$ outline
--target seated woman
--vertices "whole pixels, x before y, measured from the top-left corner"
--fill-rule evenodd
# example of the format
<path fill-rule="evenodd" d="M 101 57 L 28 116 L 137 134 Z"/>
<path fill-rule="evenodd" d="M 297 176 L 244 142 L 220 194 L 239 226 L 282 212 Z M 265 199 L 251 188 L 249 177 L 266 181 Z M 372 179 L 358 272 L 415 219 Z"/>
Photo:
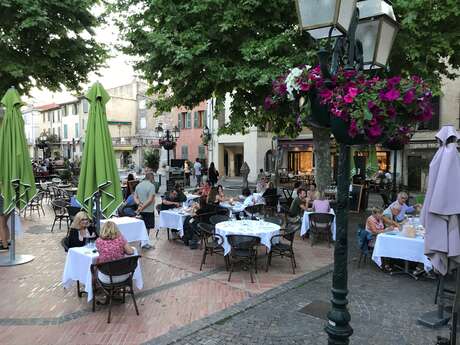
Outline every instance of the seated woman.
<path fill-rule="evenodd" d="M 406 214 L 415 213 L 421 209 L 422 205 L 418 204 L 409 207 L 406 203 L 408 199 L 408 195 L 404 192 L 400 192 L 397 196 L 397 200 L 395 201 L 383 212 L 384 216 L 399 223 L 404 221 L 406 217 Z"/>
<path fill-rule="evenodd" d="M 218 191 L 217 198 L 218 202 L 221 203 L 219 202 L 224 202 L 226 200 L 224 192 L 223 187 L 222 185 L 218 185 L 217 188 L 217 193 Z"/>
<path fill-rule="evenodd" d="M 369 243 L 369 247 L 373 248 L 374 246 L 377 235 L 384 232 L 386 226 L 394 227 L 396 222 L 389 220 L 384 217 L 382 208 L 376 207 L 372 207 L 372 214 L 367 218 L 366 225 L 366 231 L 370 233 L 372 236 Z M 396 226 L 397 228 L 397 223 Z"/>
<path fill-rule="evenodd" d="M 316 195 L 316 186 L 313 182 L 311 185 L 310 183 L 309 189 L 307 192 L 306 197 L 307 201 L 307 205 L 310 207 L 315 199 Z"/>
<path fill-rule="evenodd" d="M 203 177 L 203 181 L 200 185 L 198 190 L 197 193 L 198 194 L 202 196 L 207 197 L 211 188 L 211 186 L 208 182 L 205 177 Z"/>
<path fill-rule="evenodd" d="M 97 236 L 93 227 L 90 226 L 90 220 L 86 212 L 81 211 L 76 214 L 71 226 L 67 243 L 68 248 L 76 247 L 80 247 L 84 246 L 89 239 L 96 239 Z"/>
<path fill-rule="evenodd" d="M 126 240 L 120 232 L 116 224 L 110 221 L 104 223 L 101 229 L 100 237 L 96 241 L 96 247 L 99 253 L 98 263 L 100 263 L 117 260 L 122 258 L 126 255 L 130 255 L 134 254 L 134 249 L 130 246 L 128 244 Z M 123 281 L 127 279 L 129 275 L 127 273 L 126 275 L 114 276 L 111 278 L 114 283 Z M 104 283 L 110 283 L 110 277 L 98 271 L 98 278 Z"/>
<path fill-rule="evenodd" d="M 315 198 L 312 205 L 313 212 L 322 213 L 329 213 L 330 211 L 330 207 L 329 200 L 325 199 L 324 192 L 316 192 L 315 197 Z"/>

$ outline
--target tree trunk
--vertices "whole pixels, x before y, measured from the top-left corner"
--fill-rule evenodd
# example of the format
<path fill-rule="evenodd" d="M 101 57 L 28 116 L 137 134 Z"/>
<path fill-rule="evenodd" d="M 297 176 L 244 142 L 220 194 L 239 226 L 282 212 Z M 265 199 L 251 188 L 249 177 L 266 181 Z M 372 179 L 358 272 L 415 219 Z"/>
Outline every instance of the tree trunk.
<path fill-rule="evenodd" d="M 331 166 L 330 143 L 330 129 L 324 128 L 311 127 L 313 135 L 313 141 L 315 161 L 315 180 L 317 187 L 317 191 L 324 191 L 326 187 L 331 184 Z"/>

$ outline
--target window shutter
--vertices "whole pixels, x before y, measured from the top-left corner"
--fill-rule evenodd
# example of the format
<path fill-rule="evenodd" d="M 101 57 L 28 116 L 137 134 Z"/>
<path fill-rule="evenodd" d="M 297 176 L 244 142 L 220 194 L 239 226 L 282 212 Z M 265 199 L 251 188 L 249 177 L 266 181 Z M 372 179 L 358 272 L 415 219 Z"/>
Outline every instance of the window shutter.
<path fill-rule="evenodd" d="M 188 159 L 188 146 L 186 145 L 182 145 L 181 147 L 181 151 L 182 159 Z"/>
<path fill-rule="evenodd" d="M 192 128 L 191 112 L 187 112 L 186 115 L 186 128 Z"/>
<path fill-rule="evenodd" d="M 179 129 L 182 129 L 183 128 L 182 121 L 182 113 L 178 113 L 178 125 Z"/>
<path fill-rule="evenodd" d="M 198 150 L 198 154 L 200 159 L 205 159 L 205 146 L 203 145 L 199 145 Z"/>
<path fill-rule="evenodd" d="M 196 110 L 194 113 L 194 128 L 198 128 L 200 127 L 199 118 L 199 114 Z"/>
<path fill-rule="evenodd" d="M 208 113 L 207 109 L 202 112 L 202 119 L 201 117 L 202 122 L 201 127 L 203 127 L 204 128 L 207 124 Z"/>

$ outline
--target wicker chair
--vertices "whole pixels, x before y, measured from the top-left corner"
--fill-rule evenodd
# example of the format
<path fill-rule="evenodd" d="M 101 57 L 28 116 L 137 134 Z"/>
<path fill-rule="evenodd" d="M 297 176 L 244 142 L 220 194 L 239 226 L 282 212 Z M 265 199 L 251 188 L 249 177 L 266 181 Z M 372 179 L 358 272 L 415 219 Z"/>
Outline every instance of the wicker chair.
<path fill-rule="evenodd" d="M 70 223 L 70 217 L 67 211 L 67 207 L 70 206 L 68 202 L 62 199 L 56 199 L 51 202 L 52 206 L 55 216 L 52 227 L 51 232 L 55 231 L 54 230 L 54 227 L 57 221 L 59 221 L 59 229 L 61 229 L 61 227 L 62 221 L 66 221 L 68 231 L 70 227 L 69 221 Z"/>
<path fill-rule="evenodd" d="M 228 263 L 227 258 L 224 254 L 224 249 L 222 245 L 224 241 L 223 237 L 219 234 L 215 234 L 214 230 L 214 226 L 209 224 L 203 223 L 199 223 L 198 228 L 200 232 L 201 241 L 204 245 L 204 249 L 201 263 L 200 267 L 200 271 L 202 270 L 202 266 L 206 263 L 206 257 L 209 253 L 212 257 L 213 254 L 218 254 L 224 256 L 226 267 L 228 267 Z"/>
<path fill-rule="evenodd" d="M 228 280 L 230 282 L 234 266 L 235 261 L 239 261 L 248 267 L 249 273 L 250 271 L 251 282 L 254 283 L 253 274 L 253 267 L 257 275 L 257 247 L 260 242 L 260 238 L 255 236 L 239 235 L 227 235 L 227 239 L 231 247 L 231 251 L 229 255 L 230 266 L 230 270 Z"/>
<path fill-rule="evenodd" d="M 125 295 L 127 291 L 131 295 L 137 316 L 139 313 L 134 294 L 133 285 L 133 275 L 138 263 L 139 255 L 134 256 L 129 256 L 121 259 L 108 262 L 91 265 L 91 271 L 95 279 L 93 279 L 93 292 L 99 286 L 108 299 L 108 304 L 109 308 L 108 313 L 108 323 L 110 323 L 111 319 L 112 300 L 116 293 L 122 292 L 123 304 L 125 301 Z M 108 276 L 110 280 L 110 283 L 106 283 L 100 280 L 97 274 L 96 270 Z M 129 275 L 126 279 L 120 282 L 113 282 L 114 278 L 122 275 Z M 94 296 L 92 306 L 92 311 L 95 312 L 96 299 Z"/>
<path fill-rule="evenodd" d="M 214 215 L 209 218 L 209 222 L 213 225 L 215 225 L 222 222 L 227 221 L 230 219 L 229 217 L 224 215 L 221 215 L 217 214 L 219 215 Z"/>
<path fill-rule="evenodd" d="M 25 217 L 28 209 L 29 211 L 29 216 L 31 216 L 33 211 L 37 211 L 37 212 L 40 218 L 40 209 L 43 214 L 45 217 L 45 213 L 43 207 L 43 199 L 45 195 L 45 192 L 39 192 L 35 197 L 30 200 L 28 204 L 26 209 L 24 211 L 24 215 Z"/>
<path fill-rule="evenodd" d="M 336 215 L 328 213 L 312 213 L 309 215 L 310 235 L 311 246 L 318 241 L 318 238 L 322 237 L 327 239 L 329 248 L 332 241 L 332 236 L 331 232 L 332 224 Z"/>
<path fill-rule="evenodd" d="M 271 265 L 271 261 L 273 256 L 287 257 L 290 258 L 293 274 L 295 274 L 296 263 L 293 245 L 294 240 L 296 232 L 300 229 L 300 224 L 289 224 L 287 229 L 284 232 L 284 233 L 272 236 L 271 241 L 271 249 L 268 255 L 267 260 L 266 271 L 268 272 L 269 265 Z M 288 243 L 282 242 L 283 239 L 289 242 Z"/>

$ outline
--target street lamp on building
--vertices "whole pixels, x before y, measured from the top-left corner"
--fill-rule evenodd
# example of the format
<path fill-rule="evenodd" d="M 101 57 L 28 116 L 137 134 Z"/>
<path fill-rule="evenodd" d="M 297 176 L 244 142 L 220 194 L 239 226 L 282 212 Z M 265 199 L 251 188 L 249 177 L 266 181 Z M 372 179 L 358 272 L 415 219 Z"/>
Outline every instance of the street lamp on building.
<path fill-rule="evenodd" d="M 328 44 L 326 49 L 319 49 L 318 56 L 323 78 L 328 79 L 337 72 L 340 65 L 346 64 L 344 69 L 357 69 L 362 70 L 365 66 L 369 69 L 382 67 L 386 66 L 398 27 L 391 4 L 383 0 L 366 0 L 357 2 L 356 0 L 296 0 L 300 28 L 309 32 L 312 37 L 317 39 L 328 38 Z M 347 307 L 347 281 L 348 245 L 347 241 L 349 188 L 350 178 L 350 146 L 341 142 L 338 171 L 337 192 L 337 239 L 334 252 L 334 266 L 332 286 L 332 308 L 328 314 L 328 322 L 325 329 L 328 335 L 328 345 L 347 345 L 353 332 L 350 323 L 350 314 Z M 341 36 L 336 39 L 331 53 L 331 37 Z"/>
<path fill-rule="evenodd" d="M 44 130 L 37 139 L 36 145 L 37 147 L 38 148 L 43 150 L 43 158 L 46 158 L 46 149 L 47 149 L 49 144 L 48 143 L 49 138 L 46 132 Z"/>
<path fill-rule="evenodd" d="M 205 126 L 201 135 L 203 145 L 207 146 L 209 143 L 211 139 L 211 133 L 208 127 L 206 126 Z"/>
<path fill-rule="evenodd" d="M 174 127 L 172 131 L 168 129 L 164 130 L 160 123 L 155 129 L 156 133 L 159 138 L 159 143 L 167 152 L 167 159 L 168 167 L 170 164 L 170 156 L 169 151 L 174 149 L 176 145 L 176 142 L 179 137 L 180 133 L 180 129 L 176 126 Z"/>

